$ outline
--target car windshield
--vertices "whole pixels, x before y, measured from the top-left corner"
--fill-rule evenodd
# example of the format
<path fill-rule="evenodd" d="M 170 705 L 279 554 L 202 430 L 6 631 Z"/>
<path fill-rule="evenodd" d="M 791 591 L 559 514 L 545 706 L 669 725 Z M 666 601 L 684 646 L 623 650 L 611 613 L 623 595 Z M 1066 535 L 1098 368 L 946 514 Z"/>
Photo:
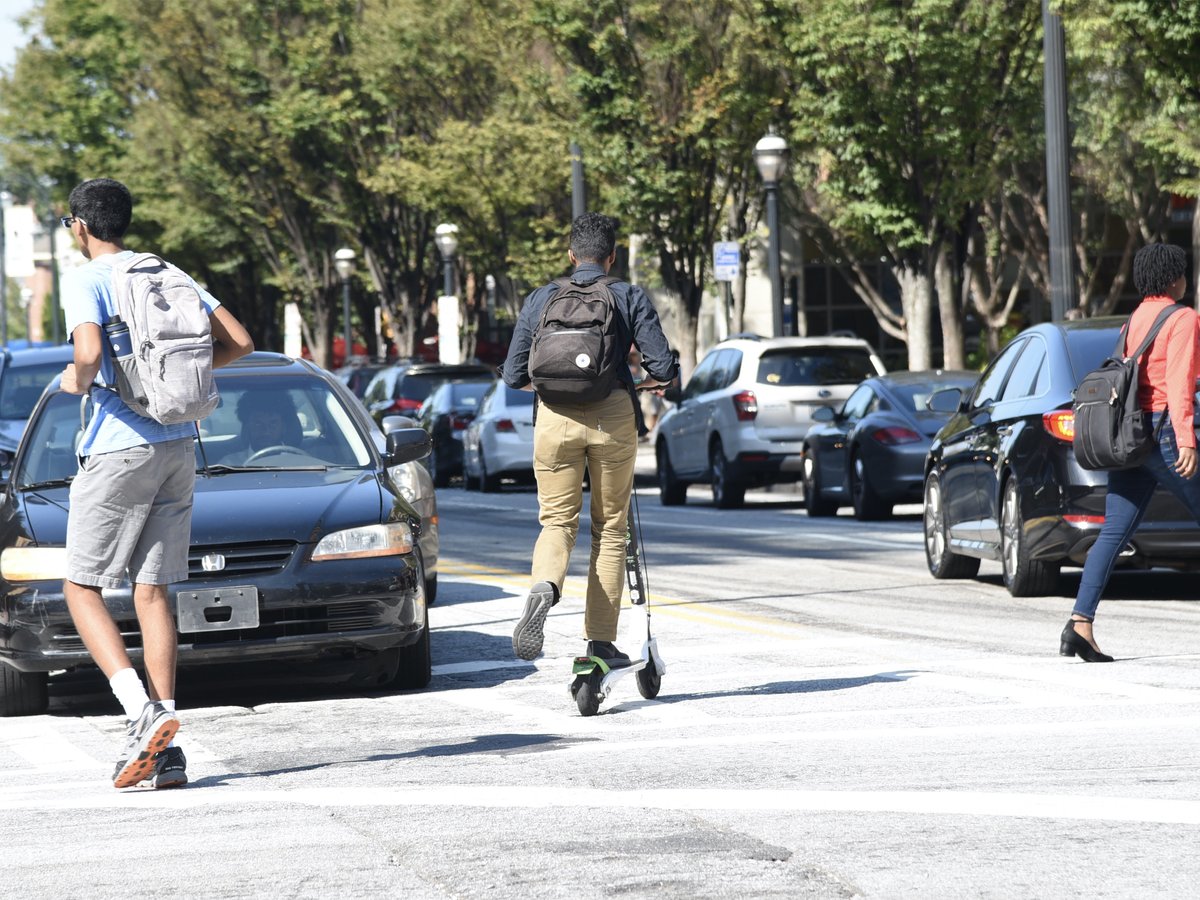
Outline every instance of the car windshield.
<path fill-rule="evenodd" d="M 371 452 L 339 396 L 322 379 L 302 376 L 228 376 L 217 379 L 222 402 L 200 425 L 203 455 L 197 451 L 197 467 L 202 470 L 204 457 L 213 468 L 298 469 L 369 466 L 372 459 Z M 78 466 L 77 449 L 81 434 L 81 402 L 78 396 L 57 392 L 46 404 L 26 435 L 24 452 L 12 479 L 17 488 L 65 481 L 75 476 Z"/>
<path fill-rule="evenodd" d="M 928 399 L 937 391 L 949 388 L 960 388 L 966 392 L 975 383 L 975 379 L 959 379 L 913 383 L 897 384 L 893 385 L 895 394 L 903 403 L 906 409 L 915 413 L 919 416 L 932 415 L 945 418 L 945 413 L 931 413 L 927 406 Z"/>
<path fill-rule="evenodd" d="M 31 365 L 10 367 L 4 373 L 3 378 L 0 382 L 0 419 L 28 419 L 36 403 L 47 384 L 64 370 L 66 364 L 60 361 Z"/>
<path fill-rule="evenodd" d="M 800 348 L 781 349 L 764 353 L 759 362 L 757 379 L 759 383 L 775 386 L 814 386 L 840 384 L 856 384 L 868 378 L 878 374 L 867 351 L 853 348 Z"/>

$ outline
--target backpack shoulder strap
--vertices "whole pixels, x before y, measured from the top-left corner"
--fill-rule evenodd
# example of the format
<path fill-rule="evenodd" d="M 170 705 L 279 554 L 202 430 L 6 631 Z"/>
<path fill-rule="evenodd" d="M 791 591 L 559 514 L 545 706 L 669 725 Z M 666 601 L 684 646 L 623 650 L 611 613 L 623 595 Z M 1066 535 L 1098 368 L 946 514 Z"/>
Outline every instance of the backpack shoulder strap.
<path fill-rule="evenodd" d="M 1177 313 L 1188 308 L 1178 302 L 1161 311 L 1157 316 L 1149 332 L 1134 354 L 1129 357 L 1139 361 L 1150 347 L 1167 320 Z"/>

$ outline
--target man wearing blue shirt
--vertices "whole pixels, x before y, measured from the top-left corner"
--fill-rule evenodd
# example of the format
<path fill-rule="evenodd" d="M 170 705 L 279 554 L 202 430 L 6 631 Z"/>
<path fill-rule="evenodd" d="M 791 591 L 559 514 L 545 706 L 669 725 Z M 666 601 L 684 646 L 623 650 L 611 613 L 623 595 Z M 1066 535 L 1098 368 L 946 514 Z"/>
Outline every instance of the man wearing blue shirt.
<path fill-rule="evenodd" d="M 194 425 L 164 425 L 134 413 L 108 385 L 116 385 L 113 359 L 107 351 L 101 328 L 117 311 L 113 282 L 113 263 L 132 254 L 121 243 L 132 218 L 132 198 L 125 185 L 110 179 L 94 179 L 78 184 L 69 197 L 71 215 L 65 218 L 87 263 L 65 277 L 62 293 L 67 330 L 74 345 L 74 362 L 65 369 L 60 385 L 65 392 L 92 396 L 93 417 L 79 444 L 80 468 L 71 486 L 67 539 L 68 570 L 63 590 L 74 624 L 97 666 L 104 672 L 129 721 L 127 742 L 114 771 L 113 784 L 120 789 L 151 777 L 155 788 L 186 784 L 185 758 L 171 742 L 179 724 L 175 711 L 176 628 L 169 604 L 167 584 L 186 579 L 195 470 Z M 120 587 L 127 579 L 131 584 L 142 641 L 147 686 L 136 675 L 116 623 L 104 604 L 102 589 Z M 197 286 L 211 321 L 214 366 L 222 366 L 250 352 L 254 345 L 242 325 L 217 300 Z"/>
<path fill-rule="evenodd" d="M 514 653 L 522 659 L 534 659 L 542 650 L 545 620 L 551 607 L 558 602 L 578 532 L 585 470 L 591 474 L 591 550 L 584 621 L 585 655 L 628 664 L 629 658 L 614 646 L 623 590 L 626 525 L 637 452 L 640 412 L 634 399 L 634 380 L 627 364 L 621 364 L 612 393 L 592 404 L 552 404 L 539 400 L 535 414 L 534 467 L 537 484 L 541 530 L 533 551 L 532 587 L 513 635 Z M 616 301 L 618 346 L 638 348 L 647 377 L 642 387 L 667 386 L 678 376 L 677 366 L 652 303 L 641 288 L 617 281 L 609 287 Z M 616 260 L 616 223 L 607 216 L 588 212 L 573 221 L 568 256 L 575 269 L 571 280 L 586 284 L 605 276 Z M 528 362 L 533 338 L 545 304 L 558 288 L 552 283 L 531 293 L 521 309 L 503 371 L 504 382 L 515 389 L 531 389 Z"/>

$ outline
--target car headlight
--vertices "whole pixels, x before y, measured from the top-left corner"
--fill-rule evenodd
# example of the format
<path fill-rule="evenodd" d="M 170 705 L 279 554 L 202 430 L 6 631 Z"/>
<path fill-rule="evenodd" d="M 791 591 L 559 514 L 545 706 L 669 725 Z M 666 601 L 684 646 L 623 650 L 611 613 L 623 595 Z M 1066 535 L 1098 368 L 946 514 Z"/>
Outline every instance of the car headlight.
<path fill-rule="evenodd" d="M 65 579 L 67 571 L 67 553 L 65 547 L 27 547 L 7 547 L 0 555 L 0 575 L 9 582 L 24 582 L 58 580 Z"/>
<path fill-rule="evenodd" d="M 317 561 L 397 555 L 409 553 L 413 548 L 412 531 L 407 523 L 395 522 L 348 529 L 329 534 L 319 541 L 312 554 L 312 560 Z"/>

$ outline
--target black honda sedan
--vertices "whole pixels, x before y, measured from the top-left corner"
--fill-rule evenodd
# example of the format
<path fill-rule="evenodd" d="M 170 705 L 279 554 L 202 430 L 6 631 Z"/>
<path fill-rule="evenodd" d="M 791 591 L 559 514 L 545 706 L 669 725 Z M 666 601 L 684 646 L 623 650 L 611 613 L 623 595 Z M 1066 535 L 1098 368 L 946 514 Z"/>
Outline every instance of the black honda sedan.
<path fill-rule="evenodd" d="M 972 578 L 978 571 L 981 559 L 1001 561 L 1005 585 L 1014 597 L 1057 593 L 1060 570 L 1065 565 L 1081 566 L 1103 523 L 1107 474 L 1082 469 L 1074 460 L 1072 394 L 1079 381 L 1113 352 L 1123 318 L 1098 318 L 1037 325 L 1020 333 L 987 368 L 972 391 L 952 389 L 933 395 L 930 405 L 953 413 L 934 440 L 927 459 L 924 487 L 924 540 L 929 570 L 935 578 Z M 1120 556 L 1120 564 L 1138 567 L 1200 568 L 1200 527 L 1172 495 L 1161 489 L 1154 496 L 1142 524 Z"/>
<path fill-rule="evenodd" d="M 254 662 L 327 679 L 343 672 L 346 680 L 369 686 L 424 687 L 432 674 L 422 559 L 415 546 L 421 518 L 405 500 L 393 473 L 428 452 L 428 436 L 422 428 L 399 429 L 385 437 L 353 395 L 332 375 L 307 362 L 260 351 L 216 372 L 222 404 L 201 423 L 188 579 L 169 588 L 179 630 L 179 666 Z M 0 716 L 36 714 L 47 708 L 47 673 L 91 664 L 67 610 L 62 593 L 69 487 L 79 465 L 75 453 L 87 402 L 58 390 L 56 381 L 38 403 L 19 447 L 0 506 Z M 136 661 L 140 653 L 140 638 L 129 585 L 105 591 L 106 601 Z M 255 443 L 249 408 L 276 412 L 271 441 Z"/>
<path fill-rule="evenodd" d="M 933 437 L 950 417 L 948 413 L 929 410 L 926 402 L 936 392 L 947 388 L 970 389 L 979 373 L 953 370 L 897 372 L 865 379 L 836 411 L 827 405 L 813 411 L 814 424 L 805 436 L 803 462 L 805 503 L 809 516 L 831 516 L 842 506 L 852 505 L 858 520 L 876 520 L 890 518 L 895 504 L 921 502 L 925 461 Z"/>

